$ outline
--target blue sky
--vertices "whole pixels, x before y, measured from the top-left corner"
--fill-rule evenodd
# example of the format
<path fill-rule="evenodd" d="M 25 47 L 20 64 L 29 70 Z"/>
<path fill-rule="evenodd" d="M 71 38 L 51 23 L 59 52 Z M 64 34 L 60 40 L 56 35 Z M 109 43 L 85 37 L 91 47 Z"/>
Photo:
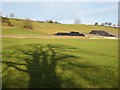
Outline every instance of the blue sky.
<path fill-rule="evenodd" d="M 74 20 L 77 18 L 81 20 L 81 23 L 88 24 L 94 24 L 96 22 L 102 23 L 103 22 L 111 22 L 117 24 L 118 20 L 118 3 L 116 2 L 33 2 L 3 2 L 2 5 L 2 14 L 5 16 L 11 14 L 9 13 L 14 13 L 15 15 L 15 17 L 22 18 L 29 18 L 37 20 L 44 20 L 50 19 L 58 21 L 62 23 L 74 23 Z"/>

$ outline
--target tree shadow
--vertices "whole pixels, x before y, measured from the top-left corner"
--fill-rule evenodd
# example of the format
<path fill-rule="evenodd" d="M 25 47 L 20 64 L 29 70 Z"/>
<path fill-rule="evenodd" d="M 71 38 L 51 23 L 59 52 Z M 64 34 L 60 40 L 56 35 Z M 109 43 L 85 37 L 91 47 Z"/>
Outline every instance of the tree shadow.
<path fill-rule="evenodd" d="M 61 81 L 58 77 L 56 73 L 56 69 L 57 65 L 58 62 L 66 59 L 75 58 L 73 59 L 77 58 L 76 56 L 63 53 L 65 49 L 61 49 L 64 48 L 65 48 L 69 50 L 74 48 L 70 48 L 58 45 L 59 46 L 47 45 L 45 46 L 37 44 L 25 45 L 25 47 L 21 47 L 14 46 L 14 47 L 15 52 L 6 54 L 7 57 L 10 58 L 16 59 L 16 58 L 20 60 L 24 60 L 24 62 L 12 60 L 6 60 L 2 61 L 5 65 L 6 63 L 6 67 L 3 71 L 3 72 L 7 70 L 7 69 L 11 67 L 14 68 L 14 69 L 28 74 L 30 79 L 29 80 L 29 88 L 52 88 L 61 87 Z M 27 67 L 26 68 L 21 68 L 21 66 Z M 8 47 L 11 49 L 14 48 L 12 47 Z M 28 48 L 25 48 L 26 47 Z M 19 54 L 16 54 L 17 53 Z M 15 54 L 17 55 L 14 55 Z"/>
<path fill-rule="evenodd" d="M 97 55 L 97 56 L 101 55 L 105 56 L 106 54 L 92 52 L 85 50 L 62 45 L 50 45 L 32 44 L 28 44 L 26 45 L 17 46 L 13 46 L 6 48 L 5 49 L 3 55 L 3 61 L 2 61 L 4 65 L 3 74 L 7 74 L 5 75 L 7 76 L 3 75 L 3 88 L 9 87 L 13 87 L 13 88 L 17 87 L 40 88 L 67 88 L 85 88 L 89 87 L 93 88 L 98 87 L 116 87 L 117 85 L 117 73 L 114 67 L 99 65 L 93 62 L 89 62 L 88 63 L 89 59 L 88 57 L 85 61 L 86 58 L 78 55 L 82 54 L 93 55 L 93 56 Z M 25 79 L 29 77 L 29 79 Z M 24 75 L 27 74 L 28 76 Z M 114 56 L 110 56 L 111 57 L 113 57 Z"/>

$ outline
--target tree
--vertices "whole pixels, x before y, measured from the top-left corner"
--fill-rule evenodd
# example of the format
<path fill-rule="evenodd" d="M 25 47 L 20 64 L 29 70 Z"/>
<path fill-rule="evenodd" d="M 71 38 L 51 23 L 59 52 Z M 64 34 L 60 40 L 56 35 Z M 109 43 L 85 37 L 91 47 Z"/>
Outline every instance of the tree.
<path fill-rule="evenodd" d="M 113 24 L 113 27 L 116 28 L 116 26 L 117 25 Z"/>
<path fill-rule="evenodd" d="M 110 22 L 107 24 L 110 26 L 113 24 Z"/>
<path fill-rule="evenodd" d="M 108 24 L 108 22 L 105 22 L 106 27 Z"/>
<path fill-rule="evenodd" d="M 80 19 L 75 19 L 74 24 L 80 24 L 81 23 Z"/>
<path fill-rule="evenodd" d="M 60 22 L 56 21 L 53 23 L 60 24 Z"/>
<path fill-rule="evenodd" d="M 50 23 L 54 23 L 54 21 L 52 20 L 46 20 L 46 22 Z"/>
<path fill-rule="evenodd" d="M 14 13 L 12 13 L 8 16 L 10 17 L 14 17 L 15 16 Z"/>
<path fill-rule="evenodd" d="M 49 23 L 54 23 L 54 21 L 53 20 L 49 20 Z"/>
<path fill-rule="evenodd" d="M 24 28 L 28 30 L 32 30 L 33 28 L 33 26 L 30 19 L 26 19 L 26 20 L 22 22 L 24 23 L 23 28 Z"/>
<path fill-rule="evenodd" d="M 94 25 L 97 26 L 98 25 L 98 21 L 97 23 L 96 21 Z"/>
<path fill-rule="evenodd" d="M 56 20 L 54 23 L 58 24 L 58 22 Z"/>
<path fill-rule="evenodd" d="M 104 26 L 104 23 L 102 23 L 101 26 Z"/>

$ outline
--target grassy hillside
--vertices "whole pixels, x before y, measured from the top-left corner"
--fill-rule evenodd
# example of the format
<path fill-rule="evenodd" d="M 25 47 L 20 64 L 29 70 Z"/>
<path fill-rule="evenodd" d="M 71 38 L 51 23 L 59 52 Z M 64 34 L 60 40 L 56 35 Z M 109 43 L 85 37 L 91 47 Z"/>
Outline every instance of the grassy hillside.
<path fill-rule="evenodd" d="M 23 20 L 14 19 L 10 19 L 10 20 L 13 25 L 13 27 L 9 27 L 4 24 L 3 23 L 3 28 L 2 32 L 3 30 L 3 35 L 13 34 L 15 35 L 19 35 L 17 34 L 22 35 L 43 35 L 54 34 L 58 32 L 64 32 L 77 31 L 83 33 L 88 33 L 92 30 L 95 29 L 102 30 L 106 30 L 106 31 L 111 33 L 115 35 L 118 33 L 118 29 L 113 28 L 104 26 L 99 26 L 89 25 L 79 24 L 81 25 L 69 24 L 60 24 L 46 23 L 32 22 L 34 29 L 35 30 L 29 31 L 31 30 L 26 30 L 22 28 L 23 24 Z"/>
<path fill-rule="evenodd" d="M 10 20 L 13 25 L 12 27 L 9 26 L 5 24 L 3 24 L 2 31 L 3 36 L 11 36 L 13 37 L 2 38 L 2 87 L 5 88 L 34 88 L 38 87 L 49 88 L 53 88 L 57 87 L 62 88 L 117 88 L 118 86 L 118 40 L 100 39 L 75 38 L 45 38 L 46 36 L 42 38 L 36 38 L 36 36 L 46 35 L 53 34 L 58 32 L 62 32 L 77 31 L 84 33 L 88 33 L 93 29 L 102 29 L 114 34 L 117 34 L 118 29 L 103 26 L 81 25 L 83 24 L 78 25 L 68 24 L 56 24 L 44 23 L 32 22 L 34 29 L 32 30 L 26 30 L 22 28 L 23 24 L 23 20 L 10 19 Z M 32 37 L 28 38 L 12 38 L 15 36 L 35 36 L 35 38 Z"/>
<path fill-rule="evenodd" d="M 46 88 L 44 87 L 51 88 L 55 87 L 68 88 L 117 88 L 118 86 L 118 51 L 117 53 L 118 47 L 117 48 L 118 43 L 117 40 L 100 40 L 78 39 L 14 39 L 10 38 L 8 39 L 3 39 L 3 84 L 3 88 L 7 87 L 10 88 L 18 88 L 22 87 L 26 88 L 31 87 L 41 87 Z"/>

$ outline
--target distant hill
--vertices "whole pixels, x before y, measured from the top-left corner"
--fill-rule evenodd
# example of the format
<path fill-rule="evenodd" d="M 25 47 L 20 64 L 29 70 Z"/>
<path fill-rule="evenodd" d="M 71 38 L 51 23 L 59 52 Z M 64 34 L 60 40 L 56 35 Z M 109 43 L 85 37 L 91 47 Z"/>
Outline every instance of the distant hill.
<path fill-rule="evenodd" d="M 9 20 L 12 24 L 14 26 L 11 26 L 11 27 L 6 24 L 2 24 L 2 34 L 5 35 L 12 35 L 10 34 L 17 35 L 49 35 L 54 34 L 58 32 L 67 32 L 74 31 L 84 33 L 86 34 L 93 30 L 104 30 L 116 36 L 117 36 L 118 31 L 119 30 L 111 27 L 103 26 L 86 25 L 84 24 L 63 24 L 47 23 L 41 23 L 36 21 L 32 21 L 32 24 L 34 28 L 33 30 L 24 30 L 26 29 L 22 28 L 24 23 L 23 24 L 24 19 L 9 18 Z"/>

